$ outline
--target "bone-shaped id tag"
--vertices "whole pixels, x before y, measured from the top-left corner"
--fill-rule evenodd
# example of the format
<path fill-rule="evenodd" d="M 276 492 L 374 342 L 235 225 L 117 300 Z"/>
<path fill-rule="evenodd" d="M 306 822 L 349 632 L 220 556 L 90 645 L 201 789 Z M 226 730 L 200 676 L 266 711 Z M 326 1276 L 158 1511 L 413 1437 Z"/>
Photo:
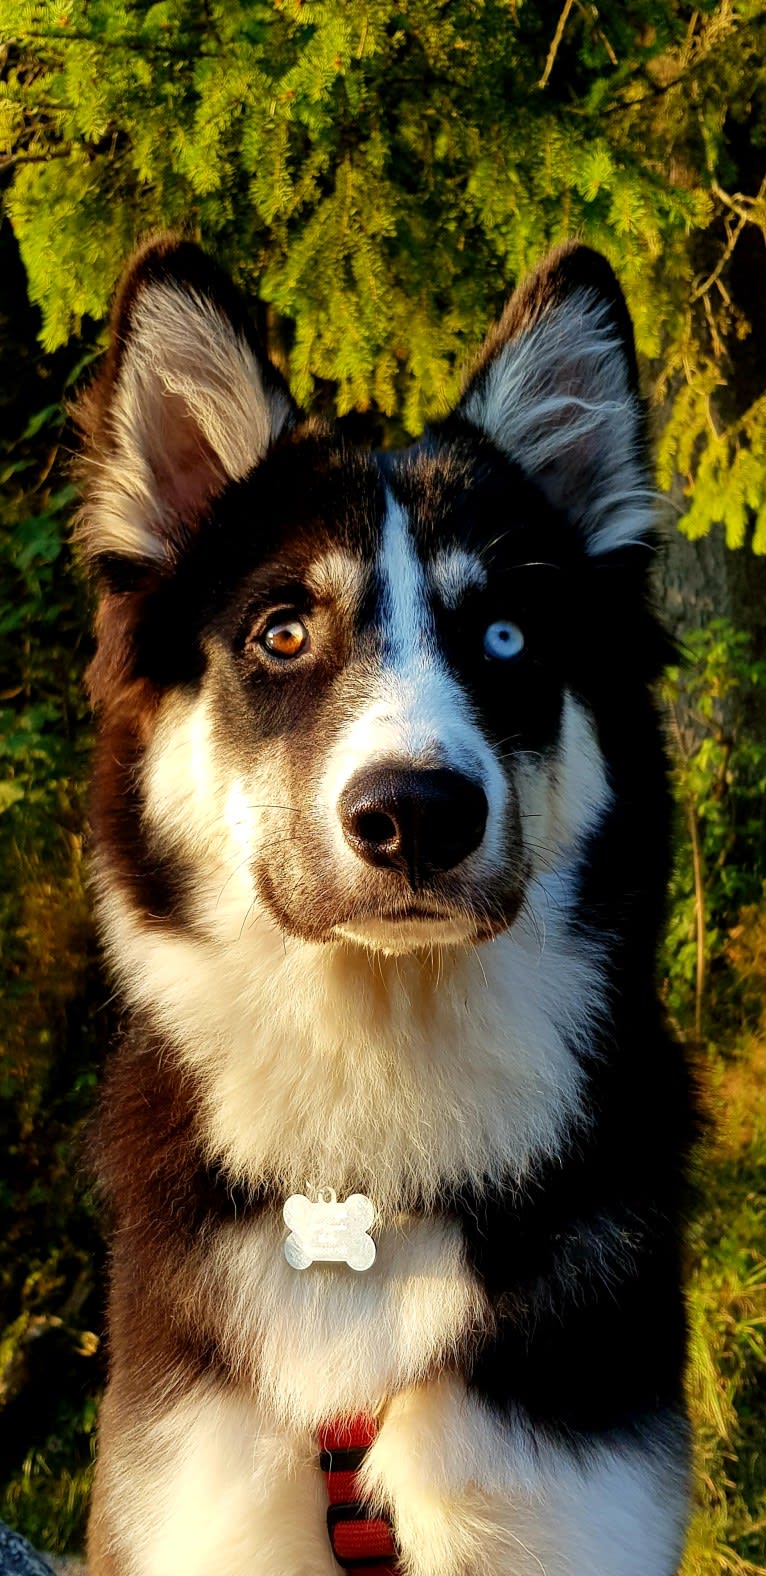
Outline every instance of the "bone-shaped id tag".
<path fill-rule="evenodd" d="M 326 1187 L 318 1191 L 316 1201 L 298 1193 L 288 1198 L 283 1207 L 283 1217 L 291 1233 L 284 1243 L 284 1253 L 288 1263 L 295 1269 L 303 1270 L 315 1262 L 343 1262 L 358 1272 L 368 1269 L 375 1260 L 376 1246 L 368 1232 L 375 1218 L 375 1209 L 370 1199 L 361 1194 L 354 1194 L 339 1203 L 335 1191 Z"/>

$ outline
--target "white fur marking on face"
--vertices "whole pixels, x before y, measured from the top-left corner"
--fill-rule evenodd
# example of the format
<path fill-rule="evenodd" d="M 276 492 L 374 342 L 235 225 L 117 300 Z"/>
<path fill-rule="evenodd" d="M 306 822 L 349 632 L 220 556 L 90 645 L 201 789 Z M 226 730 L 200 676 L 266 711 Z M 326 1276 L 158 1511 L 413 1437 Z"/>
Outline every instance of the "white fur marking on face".
<path fill-rule="evenodd" d="M 225 756 L 216 739 L 213 703 L 204 688 L 199 696 L 173 691 L 161 704 L 153 736 L 147 748 L 142 770 L 147 826 L 160 840 L 166 857 L 179 861 L 189 876 L 189 914 L 213 944 L 230 945 L 237 941 L 246 925 L 257 921 L 253 864 L 261 849 L 289 838 L 294 814 L 262 762 L 243 772 Z"/>
<path fill-rule="evenodd" d="M 593 720 L 584 707 L 567 691 L 564 698 L 563 716 L 555 775 L 556 787 L 554 806 L 554 834 L 558 846 L 568 851 L 577 845 L 598 826 L 612 799 L 607 777 L 606 763 L 600 749 Z"/>
<path fill-rule="evenodd" d="M 477 556 L 461 548 L 453 547 L 438 552 L 429 562 L 428 573 L 430 582 L 445 607 L 455 610 L 469 591 L 487 589 L 487 568 Z"/>
<path fill-rule="evenodd" d="M 555 756 L 520 754 L 514 768 L 524 847 L 528 854 L 533 875 L 542 878 L 558 864 L 571 865 L 587 836 L 598 826 L 612 799 L 607 777 L 606 764 L 600 749 L 592 719 L 582 704 L 566 691 L 564 698 L 561 729 Z"/>
<path fill-rule="evenodd" d="M 539 482 L 557 506 L 581 513 L 590 553 L 596 555 L 640 542 L 653 525 L 655 498 L 639 456 L 640 407 L 628 384 L 623 347 L 606 306 L 593 291 L 579 290 L 505 344 L 470 389 L 463 406 L 465 415 Z"/>
<path fill-rule="evenodd" d="M 190 696 L 175 690 L 162 703 L 153 735 L 146 752 L 143 767 L 147 817 L 151 825 L 176 843 L 199 849 L 201 828 L 211 834 L 221 809 L 215 770 L 216 761 L 211 712 L 204 697 Z"/>
<path fill-rule="evenodd" d="M 392 1509 L 407 1576 L 499 1576 L 618 1576 L 672 1576 L 682 1553 L 688 1498 L 684 1443 L 677 1419 L 659 1418 L 642 1444 L 625 1440 L 618 1447 L 593 1442 L 583 1461 L 561 1446 L 542 1441 L 521 1418 L 507 1422 L 468 1393 L 461 1381 L 445 1375 L 437 1382 L 395 1397 L 388 1406 L 379 1435 L 361 1469 L 368 1493 L 377 1505 Z"/>
<path fill-rule="evenodd" d="M 321 602 L 335 602 L 349 619 L 353 620 L 363 596 L 368 578 L 368 571 L 360 559 L 340 549 L 333 549 L 312 563 L 306 573 L 306 585 L 310 592 Z"/>
<path fill-rule="evenodd" d="M 324 809 L 335 858 L 353 872 L 359 863 L 344 841 L 337 811 L 338 800 L 348 782 L 358 773 L 378 763 L 425 768 L 443 766 L 458 770 L 482 784 L 490 808 L 483 842 L 468 863 L 478 879 L 496 869 L 503 843 L 503 826 L 507 805 L 507 784 L 497 757 L 482 733 L 466 693 L 441 660 L 428 594 L 425 572 L 409 530 L 406 513 L 391 496 L 383 531 L 379 568 L 383 588 L 382 661 L 377 673 L 371 676 L 369 703 L 350 723 L 330 753 L 318 800 Z"/>
<path fill-rule="evenodd" d="M 147 823 L 175 857 L 181 857 L 194 865 L 200 875 L 199 893 L 216 892 L 216 930 L 233 908 L 233 923 L 238 927 L 253 898 L 252 863 L 260 836 L 275 835 L 262 801 L 269 798 L 269 789 L 253 773 L 249 780 L 227 768 L 216 745 L 212 706 L 205 694 L 191 696 L 175 691 L 162 702 L 154 733 L 146 752 L 143 768 Z"/>
<path fill-rule="evenodd" d="M 384 524 L 379 565 L 384 588 L 384 633 L 387 650 L 395 666 L 408 667 L 428 653 L 434 642 L 433 620 L 428 603 L 424 571 L 409 531 L 406 513 L 389 493 L 387 513 Z"/>

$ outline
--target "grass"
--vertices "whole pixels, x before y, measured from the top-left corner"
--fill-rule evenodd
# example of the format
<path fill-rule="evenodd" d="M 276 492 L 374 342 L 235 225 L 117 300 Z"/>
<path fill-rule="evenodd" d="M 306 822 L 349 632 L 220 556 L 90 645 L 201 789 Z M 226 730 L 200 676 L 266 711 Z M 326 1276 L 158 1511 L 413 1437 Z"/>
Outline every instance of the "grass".
<path fill-rule="evenodd" d="M 713 1051 L 707 1069 L 707 1088 L 714 1130 L 698 1162 L 698 1185 L 702 1205 L 690 1232 L 692 1268 L 689 1296 L 692 1336 L 688 1389 L 696 1440 L 697 1502 L 681 1576 L 712 1576 L 723 1571 L 734 1576 L 766 1576 L 766 1237 L 766 1038 L 753 1035 L 731 1057 Z"/>

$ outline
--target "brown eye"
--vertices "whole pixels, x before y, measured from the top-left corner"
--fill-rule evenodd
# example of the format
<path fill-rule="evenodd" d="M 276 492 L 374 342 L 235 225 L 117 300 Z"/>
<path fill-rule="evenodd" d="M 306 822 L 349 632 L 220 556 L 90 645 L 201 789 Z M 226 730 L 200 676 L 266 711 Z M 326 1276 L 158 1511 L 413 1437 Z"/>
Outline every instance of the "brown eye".
<path fill-rule="evenodd" d="M 271 621 L 261 635 L 261 642 L 269 653 L 283 659 L 293 658 L 303 653 L 308 647 L 308 632 L 302 620 L 296 617 L 277 616 Z"/>

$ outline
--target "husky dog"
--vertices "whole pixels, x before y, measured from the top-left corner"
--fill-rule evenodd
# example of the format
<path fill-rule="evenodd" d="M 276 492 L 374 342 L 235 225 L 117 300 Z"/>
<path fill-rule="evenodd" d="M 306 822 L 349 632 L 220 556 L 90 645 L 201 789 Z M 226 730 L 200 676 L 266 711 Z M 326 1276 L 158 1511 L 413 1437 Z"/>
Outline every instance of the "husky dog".
<path fill-rule="evenodd" d="M 101 928 L 125 1008 L 125 1030 L 105 1082 L 97 1142 L 99 1172 L 111 1217 L 110 1381 L 102 1412 L 90 1552 L 92 1576 L 328 1576 L 337 1569 L 317 1440 L 329 1419 L 372 1418 L 372 1444 L 353 1461 L 364 1510 L 389 1522 L 399 1572 L 419 1576 L 673 1576 L 681 1556 L 689 1501 L 680 1215 L 692 1101 L 683 1057 L 664 1029 L 653 977 L 670 850 L 667 772 L 652 688 L 668 649 L 647 601 L 653 503 L 630 317 L 609 264 L 582 245 L 558 249 L 520 287 L 487 340 L 454 411 L 403 453 L 349 449 L 340 431 L 301 417 L 226 276 L 190 242 L 155 239 L 132 259 L 118 299 L 106 364 L 81 408 L 86 479 L 80 539 L 99 588 L 98 647 L 89 678 L 100 721 L 93 803 L 94 868 Z M 371 1223 L 358 1264 L 285 1256 L 287 1199 L 301 1221 L 333 1194 Z"/>

